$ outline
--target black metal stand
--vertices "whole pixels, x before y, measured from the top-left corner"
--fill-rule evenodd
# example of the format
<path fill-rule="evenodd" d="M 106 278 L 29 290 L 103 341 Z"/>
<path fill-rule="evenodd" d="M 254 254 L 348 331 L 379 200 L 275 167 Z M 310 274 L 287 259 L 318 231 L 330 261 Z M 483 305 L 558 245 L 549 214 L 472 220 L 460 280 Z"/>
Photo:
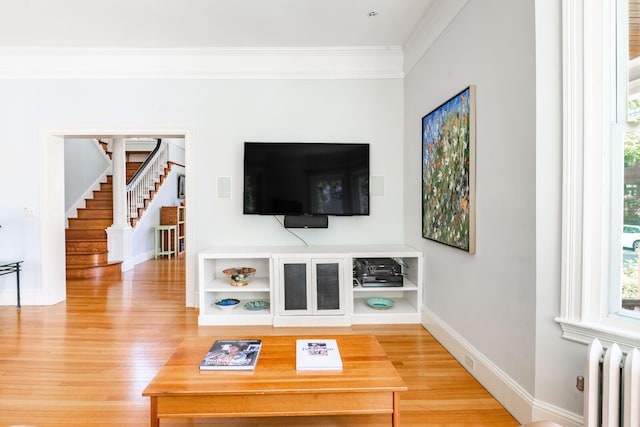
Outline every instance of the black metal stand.
<path fill-rule="evenodd" d="M 16 273 L 17 297 L 17 308 L 19 309 L 21 308 L 20 297 L 20 272 L 21 268 L 20 264 L 24 261 L 9 261 L 11 262 L 4 261 L 0 261 L 0 276 L 8 274 Z"/>

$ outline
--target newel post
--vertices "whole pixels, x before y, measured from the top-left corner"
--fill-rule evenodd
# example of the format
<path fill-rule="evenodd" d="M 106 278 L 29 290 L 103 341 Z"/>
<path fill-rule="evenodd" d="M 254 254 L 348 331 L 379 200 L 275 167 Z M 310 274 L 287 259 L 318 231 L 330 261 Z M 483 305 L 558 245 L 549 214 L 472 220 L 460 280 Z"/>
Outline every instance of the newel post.
<path fill-rule="evenodd" d="M 112 183 L 113 189 L 113 224 L 107 229 L 108 245 L 108 261 L 122 261 L 123 272 L 133 268 L 132 255 L 132 238 L 133 230 L 127 218 L 126 187 L 126 151 L 124 138 L 120 137 L 114 137 L 111 150 L 112 152 L 112 169 L 113 177 Z"/>

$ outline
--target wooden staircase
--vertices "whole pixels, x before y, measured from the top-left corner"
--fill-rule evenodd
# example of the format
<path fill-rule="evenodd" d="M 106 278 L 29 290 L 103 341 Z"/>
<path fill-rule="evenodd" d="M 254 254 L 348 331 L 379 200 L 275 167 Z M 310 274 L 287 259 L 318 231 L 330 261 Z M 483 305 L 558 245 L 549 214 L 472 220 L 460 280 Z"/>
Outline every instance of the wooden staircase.
<path fill-rule="evenodd" d="M 85 208 L 78 209 L 78 218 L 69 218 L 69 224 L 66 230 L 66 280 L 97 278 L 110 279 L 120 279 L 122 274 L 121 269 L 122 262 L 108 262 L 107 236 L 106 229 L 112 225 L 113 221 L 112 177 L 108 175 L 106 183 L 101 183 L 99 190 L 93 192 L 93 199 L 87 199 Z"/>
<path fill-rule="evenodd" d="M 106 229 L 113 224 L 113 203 L 112 176 L 108 175 L 107 182 L 100 184 L 100 190 L 94 191 L 92 199 L 85 199 L 86 207 L 78 209 L 78 218 L 69 218 L 69 224 L 66 230 L 66 280 L 95 278 L 112 279 L 120 279 L 122 275 L 121 268 L 122 261 L 108 263 L 108 245 Z M 138 218 L 131 218 L 131 227 L 135 226 L 162 184 L 170 171 L 173 163 L 169 162 L 158 182 L 155 183 L 155 189 L 149 191 L 149 197 L 144 199 L 144 207 L 138 209 Z M 127 183 L 143 163 L 126 161 L 126 177 Z"/>

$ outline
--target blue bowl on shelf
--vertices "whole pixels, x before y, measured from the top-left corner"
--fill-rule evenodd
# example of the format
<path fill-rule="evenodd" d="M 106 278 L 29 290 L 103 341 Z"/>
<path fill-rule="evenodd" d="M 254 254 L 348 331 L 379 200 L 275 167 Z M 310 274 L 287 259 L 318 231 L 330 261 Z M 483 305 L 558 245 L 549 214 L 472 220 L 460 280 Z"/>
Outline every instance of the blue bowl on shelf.
<path fill-rule="evenodd" d="M 388 298 L 380 297 L 374 297 L 366 299 L 366 302 L 369 307 L 380 310 L 385 310 L 390 308 L 394 305 L 394 301 Z"/>
<path fill-rule="evenodd" d="M 240 300 L 233 298 L 225 298 L 227 299 L 222 299 L 215 302 L 215 305 L 222 310 L 230 310 L 236 307 L 240 302 Z"/>

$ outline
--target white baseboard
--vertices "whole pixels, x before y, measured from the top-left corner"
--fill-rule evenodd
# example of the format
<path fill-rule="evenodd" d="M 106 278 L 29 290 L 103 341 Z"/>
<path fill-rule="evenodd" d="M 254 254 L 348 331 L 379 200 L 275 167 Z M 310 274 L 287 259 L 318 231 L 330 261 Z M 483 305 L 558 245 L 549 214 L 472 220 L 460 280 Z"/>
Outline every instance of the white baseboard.
<path fill-rule="evenodd" d="M 154 250 L 149 250 L 135 255 L 132 260 L 129 261 L 129 264 L 131 264 L 131 268 L 135 267 L 135 265 L 145 262 L 151 259 L 154 259 L 155 254 Z M 123 271 L 127 271 L 125 270 L 123 269 Z"/>
<path fill-rule="evenodd" d="M 53 305 L 61 301 L 45 302 L 41 290 L 31 289 L 21 289 L 20 294 L 21 306 L 48 305 Z M 11 283 L 8 289 L 4 289 L 0 290 L 0 306 L 17 306 L 17 296 L 15 283 Z M 12 275 L 7 277 L 13 278 L 16 277 Z"/>
<path fill-rule="evenodd" d="M 567 427 L 582 427 L 582 416 L 547 403 L 535 399 L 531 394 L 493 363 L 436 315 L 424 305 L 421 310 L 421 323 L 462 365 L 499 402 L 521 423 L 542 420 L 553 421 Z M 473 367 L 466 361 L 469 357 L 473 362 Z"/>

